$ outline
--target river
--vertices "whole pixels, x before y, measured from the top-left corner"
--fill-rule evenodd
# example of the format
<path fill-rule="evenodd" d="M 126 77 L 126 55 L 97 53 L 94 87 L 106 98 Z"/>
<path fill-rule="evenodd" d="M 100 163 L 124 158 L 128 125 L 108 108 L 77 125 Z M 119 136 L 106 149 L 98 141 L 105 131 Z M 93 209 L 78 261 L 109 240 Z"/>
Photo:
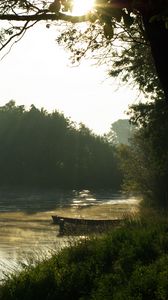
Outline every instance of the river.
<path fill-rule="evenodd" d="M 55 214 L 63 216 L 68 216 L 73 217 L 107 219 L 120 218 L 125 214 L 137 212 L 139 201 L 136 197 L 127 197 L 120 193 L 115 193 L 112 191 L 89 191 L 89 190 L 75 191 L 77 190 L 69 191 L 54 190 L 50 191 L 32 190 L 27 191 L 23 190 L 10 190 L 4 189 L 0 191 L 0 281 L 7 274 L 16 270 L 20 267 L 22 262 L 26 263 L 31 259 L 39 259 L 40 257 L 49 256 L 53 251 L 57 251 L 62 247 L 73 239 L 73 237 L 59 237 L 59 230 L 58 226 L 52 224 L 51 215 Z"/>

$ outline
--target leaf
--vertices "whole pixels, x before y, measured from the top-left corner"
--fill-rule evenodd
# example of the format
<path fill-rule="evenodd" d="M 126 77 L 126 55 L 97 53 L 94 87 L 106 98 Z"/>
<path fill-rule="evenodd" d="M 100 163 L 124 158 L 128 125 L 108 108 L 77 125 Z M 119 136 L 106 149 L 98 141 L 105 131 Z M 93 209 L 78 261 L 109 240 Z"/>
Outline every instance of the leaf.
<path fill-rule="evenodd" d="M 122 15 L 123 17 L 124 24 L 126 27 L 130 27 L 133 23 L 134 22 L 134 18 L 132 17 L 128 14 L 123 11 Z"/>
<path fill-rule="evenodd" d="M 111 24 L 107 23 L 103 25 L 105 26 L 103 28 L 105 37 L 109 39 L 112 39 L 114 34 L 114 30 Z"/>
<path fill-rule="evenodd" d="M 110 10 L 112 11 L 110 13 L 111 17 L 115 18 L 117 22 L 120 22 L 122 17 L 122 10 L 118 8 L 114 8 Z"/>
<path fill-rule="evenodd" d="M 154 15 L 150 18 L 149 22 L 151 23 L 155 21 L 160 21 L 161 19 L 161 14 L 156 14 L 158 15 Z"/>

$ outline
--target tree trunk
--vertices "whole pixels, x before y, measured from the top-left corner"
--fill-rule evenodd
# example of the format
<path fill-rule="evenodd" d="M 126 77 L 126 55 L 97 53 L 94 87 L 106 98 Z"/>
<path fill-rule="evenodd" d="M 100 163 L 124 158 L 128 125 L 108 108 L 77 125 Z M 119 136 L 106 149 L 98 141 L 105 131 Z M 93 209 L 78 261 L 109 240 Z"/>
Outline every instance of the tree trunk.
<path fill-rule="evenodd" d="M 156 68 L 157 73 L 163 90 L 165 95 L 166 100 L 168 103 L 168 29 L 166 29 L 165 24 L 163 21 L 159 21 L 155 20 L 151 22 L 150 21 L 151 16 L 149 16 L 149 14 L 142 13 L 142 17 L 146 33 L 150 43 L 152 53 Z"/>

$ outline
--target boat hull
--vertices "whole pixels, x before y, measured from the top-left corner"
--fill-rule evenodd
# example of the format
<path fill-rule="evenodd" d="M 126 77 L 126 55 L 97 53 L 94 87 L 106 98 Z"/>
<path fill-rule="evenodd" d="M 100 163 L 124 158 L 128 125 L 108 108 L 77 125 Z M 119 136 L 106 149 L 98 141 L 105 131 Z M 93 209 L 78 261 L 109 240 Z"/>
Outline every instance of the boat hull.
<path fill-rule="evenodd" d="M 108 219 L 87 219 L 77 218 L 63 217 L 55 215 L 56 216 L 52 216 L 53 222 L 53 223 L 59 225 L 61 221 L 62 222 L 73 224 L 80 225 L 94 225 L 113 224 L 117 224 L 122 221 L 119 219 L 112 219 L 114 220 Z"/>
<path fill-rule="evenodd" d="M 110 219 L 103 219 L 105 220 L 99 219 L 89 219 L 75 218 L 63 217 L 55 215 L 56 216 L 52 216 L 53 222 L 54 224 L 59 226 L 59 235 L 62 235 L 66 234 L 70 235 L 76 235 L 95 232 L 104 232 L 104 231 L 117 226 L 121 225 L 122 220 L 118 219 L 108 220 Z"/>

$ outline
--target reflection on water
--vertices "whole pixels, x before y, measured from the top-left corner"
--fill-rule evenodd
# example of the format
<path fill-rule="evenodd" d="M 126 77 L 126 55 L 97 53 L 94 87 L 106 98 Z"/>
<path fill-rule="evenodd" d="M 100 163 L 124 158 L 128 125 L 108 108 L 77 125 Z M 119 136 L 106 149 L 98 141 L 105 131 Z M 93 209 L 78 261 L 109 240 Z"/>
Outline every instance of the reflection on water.
<path fill-rule="evenodd" d="M 3 272 L 18 267 L 18 261 L 23 261 L 27 256 L 42 253 L 50 254 L 51 251 L 59 249 L 70 240 L 66 237 L 58 238 L 58 227 L 52 224 L 51 215 L 56 214 L 64 216 L 69 216 L 87 218 L 99 218 L 106 219 L 121 218 L 124 213 L 137 210 L 138 204 L 138 200 L 135 198 L 125 198 L 122 194 L 109 191 L 95 192 L 91 192 L 87 190 L 66 192 L 60 191 L 42 191 L 44 192 L 36 191 L 31 192 L 23 191 L 11 191 L 1 190 L 0 193 L 0 278 L 3 278 Z"/>

